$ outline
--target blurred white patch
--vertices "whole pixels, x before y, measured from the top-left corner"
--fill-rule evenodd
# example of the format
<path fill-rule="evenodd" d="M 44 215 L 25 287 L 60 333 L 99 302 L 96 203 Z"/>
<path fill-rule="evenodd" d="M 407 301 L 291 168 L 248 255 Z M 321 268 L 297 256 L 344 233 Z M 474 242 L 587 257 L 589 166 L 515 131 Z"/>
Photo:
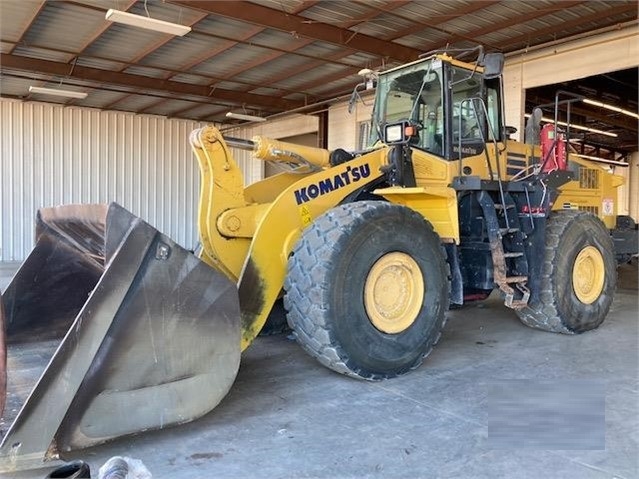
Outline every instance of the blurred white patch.
<path fill-rule="evenodd" d="M 605 382 L 597 380 L 571 380 L 538 381 L 530 380 L 506 380 L 488 384 L 488 447 L 502 449 L 528 448 L 554 450 L 605 450 Z"/>

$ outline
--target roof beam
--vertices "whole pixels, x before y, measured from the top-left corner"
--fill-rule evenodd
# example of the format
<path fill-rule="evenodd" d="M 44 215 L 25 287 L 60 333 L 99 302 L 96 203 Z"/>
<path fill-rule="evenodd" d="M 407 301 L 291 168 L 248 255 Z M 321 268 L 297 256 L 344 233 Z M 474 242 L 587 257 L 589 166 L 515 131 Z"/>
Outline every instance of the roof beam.
<path fill-rule="evenodd" d="M 271 54 L 261 57 L 246 65 L 244 65 L 224 75 L 224 79 L 230 79 L 246 71 L 273 60 L 286 54 L 285 52 L 276 51 Z M 311 38 L 297 40 L 295 44 L 290 46 L 290 52 L 292 53 L 314 42 L 315 40 Z M 312 60 L 314 67 L 327 62 L 325 61 L 334 59 L 336 61 L 350 54 L 350 52 L 337 55 L 332 55 L 319 60 Z M 274 80 L 270 78 L 264 81 L 268 84 L 273 83 L 280 80 Z M 357 22 L 349 22 L 348 28 L 362 22 L 358 20 Z M 363 21 L 365 21 L 377 15 L 376 12 L 375 14 L 367 16 Z M 290 77 L 290 72 L 286 72 L 283 78 Z M 301 72 L 296 68 L 295 74 L 297 74 Z M 407 2 L 398 1 L 400 5 Z M 297 10 L 293 13 L 299 13 Z"/>
<path fill-rule="evenodd" d="M 247 70 L 276 59 L 286 54 L 285 52 L 275 50 L 268 55 L 262 56 L 252 62 L 249 66 L 245 65 L 225 75 L 220 81 L 234 77 Z M 250 29 L 242 37 L 243 40 L 248 40 L 253 37 L 266 30 L 266 27 L 258 26 L 254 26 Z M 319 0 L 306 0 L 290 13 L 297 14 L 311 7 L 316 4 Z M 197 65 L 213 57 L 216 53 L 213 55 L 209 55 L 205 57 L 198 58 L 196 62 L 192 62 L 186 65 L 181 66 L 181 70 L 188 70 Z M 290 48 L 292 52 L 302 48 L 304 46 L 313 42 L 307 38 L 306 40 L 299 40 L 295 45 Z M 228 47 L 224 49 L 226 50 L 238 45 L 238 42 L 229 41 Z M 196 107 L 188 107 L 178 111 L 180 115 Z M 252 89 L 243 89 L 244 93 Z M 216 82 L 209 85 L 214 86 Z M 173 77 L 172 74 L 168 79 Z"/>
<path fill-rule="evenodd" d="M 47 0 L 41 0 L 41 4 L 34 6 L 31 17 L 29 19 L 25 27 L 20 34 L 19 38 L 11 48 L 9 53 L 13 53 L 16 47 L 23 41 L 26 34 L 35 21 L 38 16 L 44 8 Z"/>
<path fill-rule="evenodd" d="M 206 73 L 189 71 L 188 73 L 185 68 L 169 69 L 163 66 L 148 63 L 141 66 L 145 68 L 156 70 L 161 73 L 164 79 L 170 79 L 168 76 L 173 77 L 180 74 L 186 74 L 204 79 L 211 87 L 216 83 L 227 80 L 226 78 L 213 76 Z M 70 65 L 71 60 L 75 59 L 76 55 L 74 52 L 54 47 L 32 43 L 28 47 L 59 53 L 69 54 L 70 61 L 62 63 Z M 83 55 L 81 59 L 93 59 L 121 63 L 125 64 L 124 70 L 117 71 L 123 71 L 127 68 L 140 66 L 136 64 L 108 57 L 92 55 Z M 262 87 L 262 84 L 257 84 L 235 79 L 230 80 L 244 86 L 248 89 L 240 91 L 250 91 Z M 299 92 L 296 90 L 289 90 L 276 87 L 272 87 L 282 92 L 280 96 L 285 96 Z M 12 42 L 0 38 L 0 42 L 12 44 Z"/>
<path fill-rule="evenodd" d="M 457 9 L 453 13 L 446 15 L 441 15 L 431 18 L 428 23 L 423 22 L 404 30 L 398 32 L 390 38 L 384 38 L 384 40 L 389 41 L 409 35 L 428 27 L 446 33 L 451 33 L 434 26 L 436 23 L 451 20 L 491 5 L 498 2 L 498 0 L 481 0 Z M 333 73 L 315 80 L 310 81 L 297 86 L 297 90 L 304 91 L 309 90 L 357 73 L 360 69 L 353 66 L 349 68 L 347 67 L 337 73 Z M 366 16 L 366 20 L 373 18 L 382 12 L 404 19 L 410 19 L 406 16 L 395 12 L 396 9 L 410 2 L 408 1 L 398 1 L 390 2 L 386 4 L 373 6 L 368 4 L 366 0 L 362 0 L 358 3 L 366 4 L 372 11 Z M 321 66 L 321 61 L 317 60 L 308 63 L 296 69 L 296 74 Z M 265 80 L 265 83 L 272 85 L 291 76 L 287 74 L 283 74 Z M 336 54 L 326 58 L 323 60 L 338 60 L 343 57 L 348 56 L 348 52 L 341 51 Z M 333 95 L 328 97 L 332 98 L 340 94 L 332 90 Z M 361 22 L 358 22 L 348 26 L 351 27 Z"/>
<path fill-rule="evenodd" d="M 186 112 L 202 106 L 200 103 L 195 105 L 190 105 L 186 107 L 182 108 L 171 113 L 170 117 L 182 117 L 184 114 Z M 205 115 L 207 117 L 221 113 L 225 111 L 229 111 L 229 107 L 223 107 L 225 108 L 218 109 Z"/>
<path fill-rule="evenodd" d="M 603 94 L 607 94 L 608 98 L 615 97 L 620 101 L 624 100 L 629 105 L 634 105 L 636 109 L 638 97 L 639 71 L 636 67 L 625 70 L 629 72 L 626 78 L 618 77 L 619 72 L 604 73 L 600 75 L 585 78 L 579 81 L 579 87 L 589 90 L 594 90 L 596 93 L 594 99 L 598 99 L 605 102 L 609 102 Z"/>
<path fill-rule="evenodd" d="M 571 114 L 579 115 L 587 118 L 591 118 L 614 127 L 620 128 L 634 132 L 639 131 L 639 127 L 636 120 L 633 120 L 629 117 L 602 109 L 581 103 L 570 105 Z M 554 99 L 543 94 L 533 93 L 530 97 L 526 99 L 528 104 L 532 105 L 545 104 L 550 104 L 554 103 Z M 546 89 L 546 93 L 550 92 L 551 88 Z M 561 111 L 567 110 L 563 105 Z"/>
<path fill-rule="evenodd" d="M 349 22 L 346 28 L 351 28 L 377 17 L 381 11 L 388 13 L 409 3 L 411 0 L 397 0 L 386 4 L 378 8 L 371 8 L 370 12 L 356 21 Z M 317 60 L 313 60 L 295 68 L 295 75 L 320 67 L 327 62 L 335 62 L 351 54 L 351 50 L 341 50 L 333 54 Z M 321 85 L 334 80 L 356 74 L 361 69 L 354 66 L 348 65 L 344 65 L 344 69 L 337 74 L 333 73 L 320 79 L 305 83 L 304 85 L 316 86 Z M 290 77 L 290 72 L 284 72 L 277 75 L 263 79 L 265 85 L 273 85 Z M 297 86 L 297 90 L 302 92 L 306 90 L 306 86 Z M 310 44 L 313 40 L 308 41 Z"/>
<path fill-rule="evenodd" d="M 167 72 L 163 75 L 164 79 L 170 79 L 179 74 L 187 72 L 192 75 L 197 75 L 197 73 L 188 72 L 191 68 L 237 45 L 237 42 L 232 40 L 224 40 L 216 46 L 218 47 L 213 48 L 194 60 L 193 60 L 186 64 L 180 65 L 179 71 L 173 71 Z M 254 29 L 250 29 L 246 32 L 244 32 L 243 38 L 250 38 L 262 29 L 255 27 Z M 114 106 L 118 103 L 130 97 L 133 94 L 127 94 L 107 105 L 107 109 Z M 127 64 L 126 69 L 133 65 Z M 150 65 L 145 65 L 146 67 L 150 67 Z"/>
<path fill-rule="evenodd" d="M 296 87 L 303 91 L 318 87 L 321 85 L 327 85 L 333 82 L 344 79 L 357 74 L 356 70 L 350 73 L 347 71 L 342 70 L 308 82 L 302 83 Z M 354 80 L 350 86 L 338 91 L 334 89 L 329 92 L 325 92 L 312 95 L 315 97 L 323 98 L 325 100 L 332 99 L 337 96 L 341 96 L 341 93 L 346 94 L 352 92 L 352 90 L 357 83 L 362 81 L 361 77 L 354 77 L 358 80 Z"/>
<path fill-rule="evenodd" d="M 112 27 L 113 23 L 111 22 L 104 22 L 102 26 L 97 29 L 94 33 L 79 49 L 76 55 L 78 57 L 84 54 L 85 51 L 104 33 Z M 135 4 L 136 0 L 129 0 L 127 4 L 124 5 L 123 10 L 127 11 Z M 72 2 L 65 2 L 74 5 L 86 8 L 90 8 L 90 7 Z"/>
<path fill-rule="evenodd" d="M 561 0 L 556 6 L 548 8 L 541 8 L 534 12 L 529 12 L 509 18 L 501 22 L 496 22 L 484 27 L 467 32 L 463 35 L 457 34 L 453 34 L 447 38 L 445 42 L 432 43 L 432 49 L 443 47 L 450 43 L 468 38 L 472 38 L 477 42 L 479 37 L 491 33 L 499 31 L 512 26 L 528 22 L 529 21 L 541 17 L 584 3 L 584 0 Z M 558 29 L 555 26 L 555 31 Z"/>
<path fill-rule="evenodd" d="M 163 38 L 152 44 L 147 48 L 139 53 L 134 58 L 130 60 L 133 63 L 138 63 L 144 58 L 148 56 L 159 49 L 163 46 L 170 42 L 174 39 L 173 35 L 168 34 Z M 191 22 L 185 25 L 191 27 L 208 16 L 206 14 L 201 14 Z"/>
<path fill-rule="evenodd" d="M 337 27 L 330 24 L 311 22 L 308 18 L 255 4 L 243 3 L 240 9 L 235 2 L 204 0 L 171 0 L 171 3 L 234 19 L 243 21 L 329 43 L 383 57 L 396 59 L 405 62 L 414 61 L 423 51 L 393 43 L 371 36 L 359 34 L 351 30 Z"/>
<path fill-rule="evenodd" d="M 426 21 L 412 18 L 409 13 L 404 14 L 395 11 L 394 2 L 382 6 L 376 5 L 369 5 L 368 0 L 357 0 L 357 1 L 379 11 L 386 13 L 401 19 L 411 21 L 414 25 L 399 31 L 390 38 L 386 38 L 386 40 L 393 40 L 405 37 L 422 31 L 426 28 L 434 30 L 445 34 L 452 35 L 453 33 L 439 26 L 440 24 L 486 8 L 502 0 L 475 0 L 469 4 L 456 7 L 451 13 L 438 15 L 431 17 Z M 469 37 L 468 40 L 475 40 Z"/>
<path fill-rule="evenodd" d="M 77 58 L 83 55 L 86 50 L 103 34 L 112 27 L 113 23 L 111 22 L 105 22 L 101 27 L 97 29 L 94 33 L 79 49 L 77 53 L 73 58 Z M 136 0 L 130 0 L 124 7 L 124 11 L 127 11 L 135 4 Z M 90 8 L 85 5 L 78 5 L 77 3 L 70 1 L 65 2 L 72 5 L 76 5 L 81 7 Z M 71 99 L 64 105 L 69 105 L 73 104 L 77 100 Z"/>
<path fill-rule="evenodd" d="M 304 102 L 277 98 L 216 88 L 213 89 L 206 85 L 197 85 L 120 72 L 115 72 L 76 65 L 72 70 L 70 64 L 7 54 L 0 54 L 0 63 L 4 69 L 12 69 L 54 75 L 104 83 L 109 83 L 141 89 L 170 92 L 179 95 L 190 95 L 228 101 L 238 104 L 242 104 L 286 110 L 298 108 L 304 106 Z"/>
<path fill-rule="evenodd" d="M 351 54 L 350 50 L 342 50 L 333 54 L 317 60 L 312 60 L 296 68 L 294 73 L 297 75 L 306 71 L 319 67 L 327 62 L 337 61 Z M 347 28 L 353 27 L 375 18 L 379 15 L 379 10 L 371 8 L 370 12 L 363 17 L 348 23 Z M 264 84 L 271 85 L 290 77 L 290 72 L 284 72 L 278 75 L 264 79 Z M 397 0 L 388 4 L 384 5 L 384 11 L 389 12 L 410 2 L 410 0 Z M 260 64 L 251 64 L 248 66 L 243 66 L 244 69 L 235 71 L 224 76 L 228 79 L 249 69 L 259 65 Z M 344 65 L 344 70 L 350 70 L 354 74 L 360 70 L 360 68 Z M 291 51 L 293 52 L 305 45 L 312 43 L 313 39 L 303 40 L 303 44 Z M 298 91 L 304 91 L 304 88 L 297 88 Z"/>
<path fill-rule="evenodd" d="M 163 66 L 152 64 L 145 64 L 141 67 L 158 71 L 164 79 L 169 79 L 177 75 L 184 74 L 201 78 L 207 82 L 206 84 L 212 87 L 219 82 L 227 80 L 225 77 L 218 77 L 202 72 L 187 71 L 181 68 L 177 69 L 169 69 Z M 135 64 L 107 57 L 92 55 L 83 55 L 82 60 L 94 59 L 114 62 L 125 63 L 125 68 L 141 66 Z M 244 87 L 240 91 L 251 91 L 262 87 L 264 83 L 252 83 L 234 78 L 229 80 Z M 69 51 L 38 44 L 29 44 L 29 47 L 36 48 L 46 51 L 68 54 L 71 59 L 75 59 L 75 54 Z M 273 88 L 279 91 L 280 95 L 284 97 L 293 94 L 299 93 L 298 90 L 287 89 L 274 86 Z M 0 38 L 0 42 L 11 44 L 12 42 Z M 70 66 L 71 60 L 68 62 L 61 62 Z M 49 81 L 46 78 L 42 81 Z"/>
<path fill-rule="evenodd" d="M 280 51 L 276 51 L 271 54 L 259 58 L 247 65 L 243 65 L 237 69 L 225 74 L 223 79 L 230 79 L 244 72 L 280 57 L 286 53 Z M 296 75 L 320 66 L 331 60 L 339 60 L 351 54 L 350 50 L 342 50 L 334 54 L 319 60 L 313 60 L 295 69 Z M 284 73 L 263 79 L 264 85 L 271 85 L 290 77 L 290 72 L 283 72 Z M 379 15 L 376 10 L 371 10 L 365 17 L 349 23 L 347 26 L 349 28 L 369 20 Z M 314 39 L 298 39 L 295 45 L 291 46 L 290 50 L 292 54 L 306 45 L 313 43 Z M 297 8 L 290 13 L 297 14 L 314 5 L 317 1 L 309 1 L 302 4 Z M 411 0 L 399 0 L 392 2 L 392 6 L 385 7 L 389 10 L 401 7 Z M 353 74 L 360 70 L 352 67 Z M 188 108 L 179 112 L 182 113 L 191 108 Z M 253 89 L 242 89 L 247 92 Z M 260 31 L 266 29 L 261 26 Z M 298 92 L 304 89 L 297 88 Z"/>
<path fill-rule="evenodd" d="M 224 42 L 217 48 L 207 51 L 205 54 L 186 64 L 181 65 L 180 69 L 184 71 L 189 70 L 199 64 L 204 62 L 225 51 L 239 44 L 239 41 L 230 39 L 222 41 Z M 241 35 L 240 39 L 242 42 L 246 42 L 266 29 L 265 27 L 255 26 L 255 27 L 248 29 Z M 309 0 L 304 2 L 292 12 L 294 13 L 298 13 L 312 6 L 318 2 L 318 0 Z M 286 54 L 287 52 L 280 50 L 275 50 L 275 54 L 279 56 Z M 307 43 L 304 43 L 295 48 L 290 49 L 293 51 L 305 45 Z"/>
<path fill-rule="evenodd" d="M 172 36 L 167 35 L 166 37 L 155 43 L 132 59 L 131 62 L 137 64 L 144 58 L 148 56 L 172 40 L 174 40 Z M 192 26 L 207 16 L 203 13 L 187 26 Z M 116 104 L 120 101 L 130 97 L 132 95 L 128 93 L 108 106 L 112 106 Z M 168 79 L 172 78 L 175 74 L 174 73 L 164 74 L 164 79 Z M 119 70 L 121 72 L 126 70 L 130 66 L 127 66 Z M 161 101 L 157 103 L 163 103 Z"/>
<path fill-rule="evenodd" d="M 524 34 L 505 40 L 504 43 L 510 45 L 513 49 L 522 44 L 530 46 L 530 42 L 533 37 L 539 38 L 545 35 L 556 34 L 558 30 L 554 24 L 548 27 L 536 29 L 532 32 Z M 596 12 L 590 15 L 580 16 L 572 20 L 561 23 L 561 30 L 568 31 L 573 28 L 593 22 L 601 19 L 603 12 Z M 637 5 L 632 3 L 609 7 L 605 12 L 606 17 L 611 17 L 628 12 L 637 12 Z"/>

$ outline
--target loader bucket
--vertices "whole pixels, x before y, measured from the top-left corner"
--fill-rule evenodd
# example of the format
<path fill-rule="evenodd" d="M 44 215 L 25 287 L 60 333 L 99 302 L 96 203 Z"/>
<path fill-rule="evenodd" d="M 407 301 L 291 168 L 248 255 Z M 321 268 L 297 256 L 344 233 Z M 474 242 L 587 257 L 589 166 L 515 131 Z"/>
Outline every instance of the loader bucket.
<path fill-rule="evenodd" d="M 37 219 L 36 246 L 3 294 L 0 318 L 5 329 L 7 386 L 4 414 L 0 427 L 4 436 L 0 445 L 0 472 L 35 467 L 68 451 L 95 445 L 120 436 L 190 421 L 213 409 L 227 393 L 237 374 L 240 358 L 240 315 L 237 288 L 229 279 L 114 202 L 109 205 L 66 206 L 39 210 Z M 4 345 L 0 334 L 0 367 Z"/>

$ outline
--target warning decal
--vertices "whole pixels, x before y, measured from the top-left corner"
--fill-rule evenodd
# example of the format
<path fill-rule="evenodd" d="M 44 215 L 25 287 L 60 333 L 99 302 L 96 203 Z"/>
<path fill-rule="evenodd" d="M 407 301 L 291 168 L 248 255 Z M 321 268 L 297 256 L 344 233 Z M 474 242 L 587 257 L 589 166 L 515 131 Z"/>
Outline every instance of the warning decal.
<path fill-rule="evenodd" d="M 610 198 L 604 198 L 602 202 L 602 212 L 604 216 L 612 216 L 614 213 L 614 200 Z"/>

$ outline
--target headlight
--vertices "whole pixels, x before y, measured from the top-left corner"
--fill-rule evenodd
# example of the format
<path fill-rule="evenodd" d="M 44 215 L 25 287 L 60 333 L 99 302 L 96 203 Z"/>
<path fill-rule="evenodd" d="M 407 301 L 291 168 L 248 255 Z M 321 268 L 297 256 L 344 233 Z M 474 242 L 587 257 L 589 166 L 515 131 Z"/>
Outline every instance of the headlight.
<path fill-rule="evenodd" d="M 403 124 L 395 124 L 386 126 L 385 131 L 385 139 L 386 143 L 390 143 L 401 142 L 403 138 Z"/>

